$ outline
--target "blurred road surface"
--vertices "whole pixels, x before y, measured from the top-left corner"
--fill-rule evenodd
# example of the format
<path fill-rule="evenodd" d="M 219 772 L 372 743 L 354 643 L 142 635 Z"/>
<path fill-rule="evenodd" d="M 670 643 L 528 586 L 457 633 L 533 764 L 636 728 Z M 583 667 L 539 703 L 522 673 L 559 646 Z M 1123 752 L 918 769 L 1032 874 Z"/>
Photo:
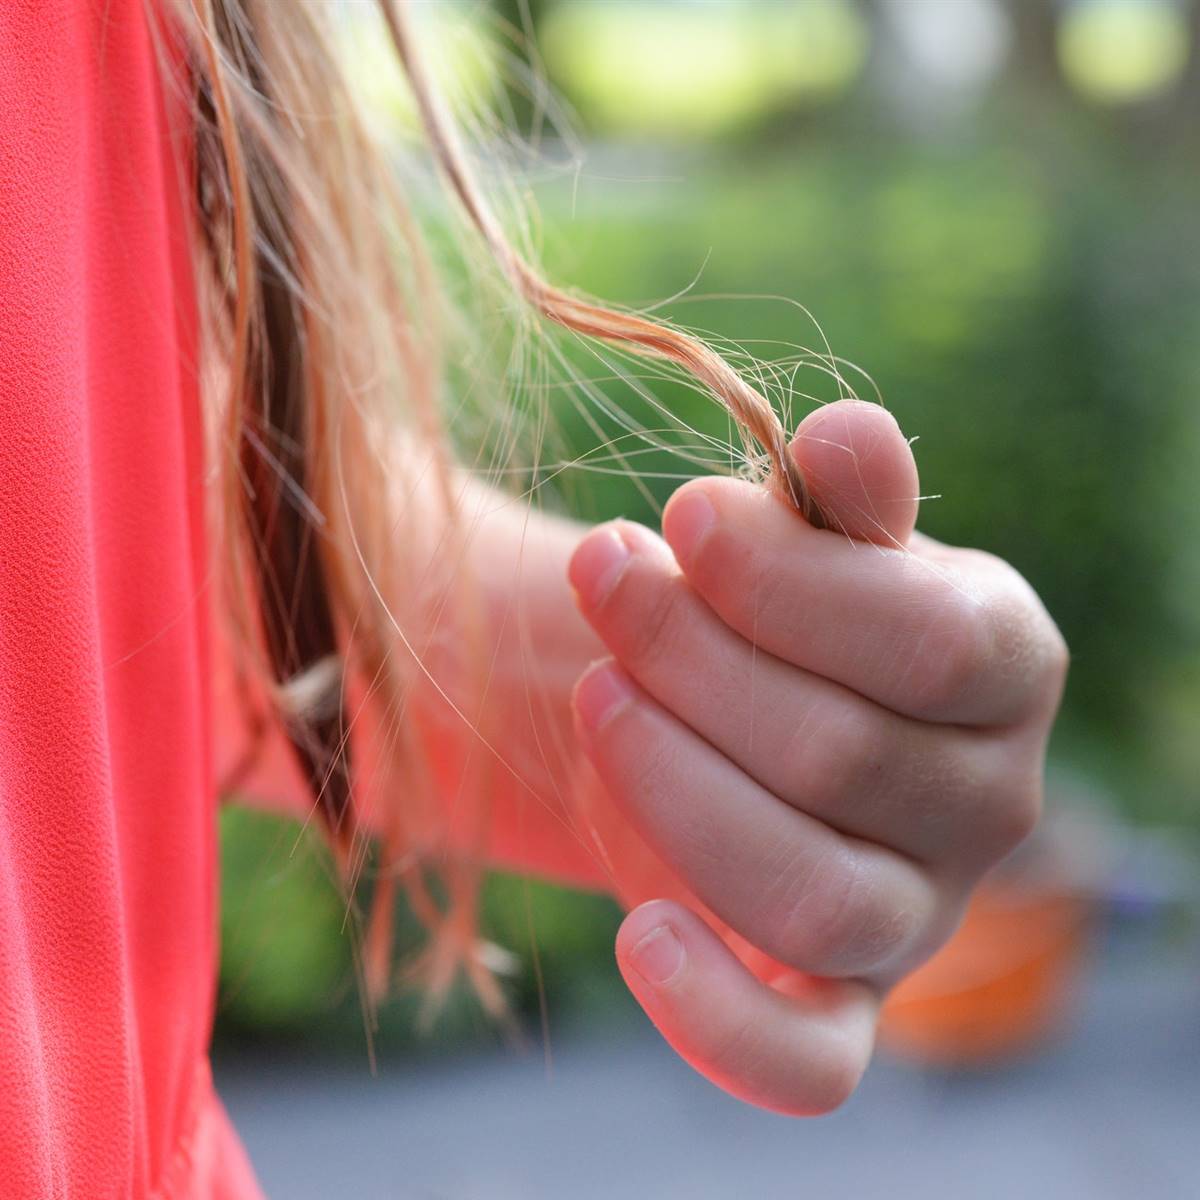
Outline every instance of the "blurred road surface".
<path fill-rule="evenodd" d="M 904 1200 L 1193 1200 L 1200 1197 L 1200 961 L 1166 966 L 1105 955 L 1105 966 L 1088 987 L 1071 1031 L 1040 1057 L 993 1074 L 951 1077 L 932 1075 L 880 1060 L 846 1109 L 824 1120 L 794 1121 L 742 1107 L 697 1078 L 663 1046 L 639 1015 L 619 1038 L 556 1043 L 551 1077 L 539 1051 L 470 1057 L 443 1064 L 385 1063 L 373 1079 L 364 1064 L 337 1065 L 244 1056 L 217 1061 L 218 1085 L 272 1200 L 720 1200 L 805 1197 Z"/>

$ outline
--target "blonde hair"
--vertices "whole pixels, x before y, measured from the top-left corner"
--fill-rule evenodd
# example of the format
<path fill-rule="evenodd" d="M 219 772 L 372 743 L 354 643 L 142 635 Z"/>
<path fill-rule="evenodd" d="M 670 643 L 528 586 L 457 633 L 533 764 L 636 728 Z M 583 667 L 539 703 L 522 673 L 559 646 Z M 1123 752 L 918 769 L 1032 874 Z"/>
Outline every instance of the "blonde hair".
<path fill-rule="evenodd" d="M 323 4 L 297 0 L 175 0 L 194 103 L 196 198 L 202 242 L 202 314 L 230 612 L 237 627 L 248 696 L 262 695 L 285 733 L 311 791 L 343 878 L 352 890 L 366 862 L 368 822 L 379 846 L 364 965 L 367 992 L 377 997 L 389 975 L 390 919 L 397 880 L 440 947 L 431 987 L 444 991 L 451 963 L 463 962 L 488 1007 L 499 1009 L 501 1000 L 476 942 L 473 923 L 487 826 L 486 795 L 472 796 L 474 844 L 445 853 L 444 820 L 406 703 L 420 666 L 420 648 L 410 643 L 430 602 L 406 579 L 401 522 L 408 446 L 418 445 L 435 484 L 422 493 L 422 519 L 443 521 L 453 542 L 457 514 L 455 465 L 440 413 L 444 375 L 439 288 L 392 166 L 373 138 L 341 69 Z M 762 449 L 773 485 L 815 524 L 821 517 L 786 449 L 785 433 L 770 404 L 715 351 L 679 329 L 569 293 L 548 283 L 513 247 L 473 176 L 457 132 L 430 77 L 407 8 L 400 0 L 378 0 L 379 10 L 411 87 L 430 148 L 451 190 L 515 293 L 551 323 L 685 369 L 728 409 L 750 444 Z M 365 801 L 347 713 L 373 709 L 390 736 L 370 788 L 375 800 Z M 439 605 L 452 604 L 467 639 L 479 636 L 483 623 L 466 580 L 444 578 L 432 588 Z M 436 899 L 424 868 L 439 864 L 444 896 Z M 347 703 L 357 687 L 362 705 Z"/>

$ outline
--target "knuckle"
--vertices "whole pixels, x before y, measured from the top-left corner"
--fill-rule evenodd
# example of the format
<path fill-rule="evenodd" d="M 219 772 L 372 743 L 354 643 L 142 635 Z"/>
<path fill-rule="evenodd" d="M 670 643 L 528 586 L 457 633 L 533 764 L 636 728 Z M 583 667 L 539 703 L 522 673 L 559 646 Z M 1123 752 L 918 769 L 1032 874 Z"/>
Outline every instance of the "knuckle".
<path fill-rule="evenodd" d="M 784 857 L 768 880 L 764 912 L 778 951 L 790 965 L 827 974 L 848 974 L 873 967 L 892 958 L 912 934 L 909 913 L 884 906 L 859 857 L 848 847 L 840 847 L 825 854 L 817 863 L 796 863 L 794 854 Z"/>
<path fill-rule="evenodd" d="M 830 751 L 826 734 L 827 722 L 821 720 L 813 707 L 807 707 L 795 715 L 794 721 L 783 733 L 779 754 L 780 774 L 785 781 L 793 781 L 794 790 L 801 794 L 810 792 L 820 786 L 822 791 L 829 786 L 829 773 L 841 769 L 840 756 Z"/>
<path fill-rule="evenodd" d="M 911 665 L 911 682 L 921 707 L 940 714 L 959 705 L 977 690 L 991 654 L 994 622 L 993 601 L 966 595 L 948 586 L 947 594 L 931 607 L 926 626 L 918 640 Z"/>
<path fill-rule="evenodd" d="M 1052 712 L 1061 698 L 1070 664 L 1070 652 L 1063 635 L 1030 586 L 1013 571 L 1016 586 L 1006 613 L 1006 660 L 1011 670 L 1026 681 L 1027 707 Z"/>
<path fill-rule="evenodd" d="M 813 864 L 805 850 L 788 847 L 775 854 L 762 873 L 761 916 L 764 925 L 765 949 L 783 962 L 800 969 L 813 970 L 825 957 L 829 927 L 838 920 L 840 909 L 846 902 L 846 886 L 841 872 L 824 863 Z"/>
<path fill-rule="evenodd" d="M 951 573 L 938 584 L 942 594 L 929 603 L 929 626 L 914 658 L 914 678 L 924 681 L 926 703 L 941 714 L 967 702 L 989 681 L 997 694 L 1007 698 L 996 721 L 1015 720 L 1032 709 L 1052 707 L 1061 694 L 1069 664 L 1069 652 L 1062 635 L 1031 586 L 1015 568 L 992 554 L 970 552 L 975 569 L 968 574 Z"/>
<path fill-rule="evenodd" d="M 986 788 L 987 780 L 959 742 L 947 740 L 939 731 L 932 736 L 922 737 L 904 750 L 906 771 L 903 786 L 897 791 L 893 811 L 901 811 L 910 829 L 918 830 L 938 845 L 952 843 L 963 821 L 963 813 Z"/>
<path fill-rule="evenodd" d="M 809 709 L 787 735 L 782 758 L 787 778 L 796 780 L 796 791 L 820 797 L 827 803 L 858 794 L 872 787 L 885 770 L 889 752 L 888 739 L 884 731 L 856 704 L 827 704 Z"/>
<path fill-rule="evenodd" d="M 869 903 L 864 903 L 857 915 L 858 919 L 846 935 L 843 944 L 847 960 L 844 971 L 859 973 L 880 971 L 890 967 L 908 954 L 923 929 L 922 922 L 915 908 L 888 905 L 878 897 L 871 897 Z"/>

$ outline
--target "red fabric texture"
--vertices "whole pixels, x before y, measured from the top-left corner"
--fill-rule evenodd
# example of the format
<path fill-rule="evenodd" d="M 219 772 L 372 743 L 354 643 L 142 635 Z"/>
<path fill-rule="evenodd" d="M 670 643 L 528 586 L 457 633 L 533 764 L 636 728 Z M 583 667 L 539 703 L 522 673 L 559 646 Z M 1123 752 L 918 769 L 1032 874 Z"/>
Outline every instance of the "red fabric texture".
<path fill-rule="evenodd" d="M 215 864 L 202 435 L 194 365 L 196 330 L 186 208 L 186 161 L 172 132 L 184 129 L 182 97 L 163 87 L 144 0 L 4 0 L 0 5 L 0 1196 L 6 1198 L 248 1200 L 260 1193 L 215 1097 L 207 1067 L 215 960 Z"/>

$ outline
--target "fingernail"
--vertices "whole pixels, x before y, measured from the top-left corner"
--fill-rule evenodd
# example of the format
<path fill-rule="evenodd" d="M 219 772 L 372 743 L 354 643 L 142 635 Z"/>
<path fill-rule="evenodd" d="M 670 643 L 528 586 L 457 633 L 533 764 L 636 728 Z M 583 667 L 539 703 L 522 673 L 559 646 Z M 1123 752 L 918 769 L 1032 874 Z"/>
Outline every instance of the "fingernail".
<path fill-rule="evenodd" d="M 681 969 L 686 957 L 683 943 L 670 925 L 661 925 L 652 930 L 636 943 L 629 955 L 630 963 L 640 976 L 653 986 L 660 986 L 670 981 Z"/>
<path fill-rule="evenodd" d="M 568 573 L 571 585 L 588 607 L 597 607 L 611 593 L 630 558 L 630 549 L 612 526 L 593 531 L 577 548 L 571 560 Z"/>
<path fill-rule="evenodd" d="M 610 662 L 603 662 L 593 666 L 582 676 L 575 689 L 574 705 L 582 723 L 589 730 L 598 730 L 622 708 L 632 701 L 634 692 L 623 672 Z"/>
<path fill-rule="evenodd" d="M 702 491 L 694 490 L 683 495 L 669 505 L 664 518 L 664 535 L 681 562 L 685 562 L 691 558 L 703 537 L 716 522 L 716 513 L 711 503 Z"/>

